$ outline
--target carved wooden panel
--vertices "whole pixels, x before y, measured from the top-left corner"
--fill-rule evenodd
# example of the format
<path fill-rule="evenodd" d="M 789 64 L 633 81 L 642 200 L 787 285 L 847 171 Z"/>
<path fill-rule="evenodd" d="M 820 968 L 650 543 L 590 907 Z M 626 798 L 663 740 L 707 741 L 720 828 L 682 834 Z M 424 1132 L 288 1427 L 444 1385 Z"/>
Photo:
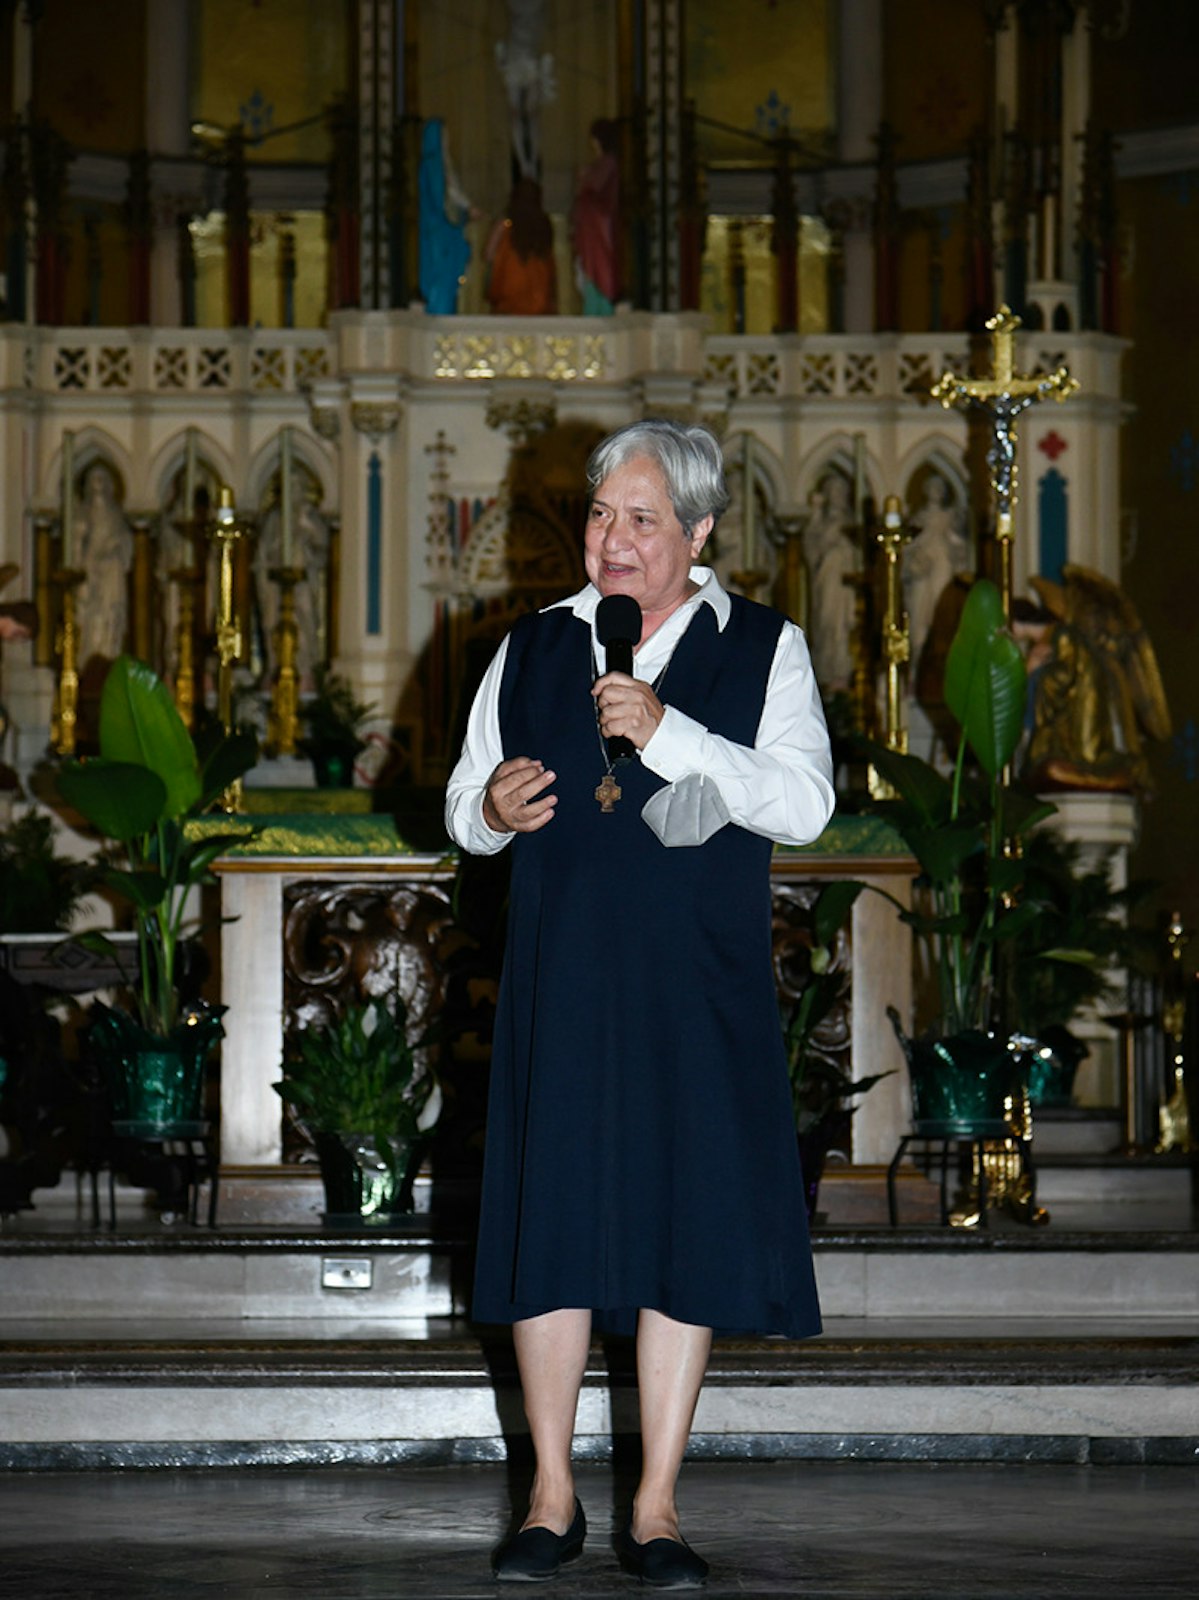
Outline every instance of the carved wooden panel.
<path fill-rule="evenodd" d="M 814 903 L 823 884 L 789 882 L 772 884 L 772 927 L 774 971 L 782 1016 L 786 1017 L 810 975 L 812 942 L 808 929 L 802 925 L 802 914 Z M 842 999 L 816 1029 L 811 1047 L 814 1053 L 833 1063 L 846 1073 L 850 1074 L 852 1046 L 851 1011 L 852 987 L 850 983 Z M 832 970 L 852 972 L 851 947 L 848 929 L 842 928 L 837 935 L 833 950 Z"/>
<path fill-rule="evenodd" d="M 444 1011 L 448 955 L 462 937 L 456 932 L 450 905 L 451 884 L 390 880 L 383 882 L 344 882 L 321 879 L 290 885 L 284 891 L 284 1045 L 305 1028 L 330 1021 L 344 1005 L 377 999 L 390 1005 L 398 994 L 407 1007 L 409 1038 L 420 1037 Z M 289 1115 L 285 1122 L 284 1160 L 315 1160 L 310 1143 Z"/>

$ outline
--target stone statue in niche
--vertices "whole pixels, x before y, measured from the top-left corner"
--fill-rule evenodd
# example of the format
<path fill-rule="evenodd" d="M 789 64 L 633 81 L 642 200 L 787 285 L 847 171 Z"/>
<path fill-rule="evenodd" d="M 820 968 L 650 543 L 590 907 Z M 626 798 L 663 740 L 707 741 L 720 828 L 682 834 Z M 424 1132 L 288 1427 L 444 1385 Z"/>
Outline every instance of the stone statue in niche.
<path fill-rule="evenodd" d="M 430 315 L 453 315 L 457 310 L 459 287 L 472 254 L 466 236 L 466 224 L 476 212 L 460 187 L 447 149 L 444 121 L 430 118 L 423 128 L 418 179 L 419 201 L 419 273 L 421 297 Z"/>
<path fill-rule="evenodd" d="M 128 577 L 132 558 L 133 534 L 117 496 L 117 478 L 112 468 L 101 459 L 88 466 L 83 477 L 82 498 L 76 509 L 76 546 L 78 566 L 86 575 L 80 590 L 76 614 L 80 638 L 79 660 L 83 666 L 95 657 L 109 662 L 124 651 L 128 624 Z"/>
<path fill-rule="evenodd" d="M 326 616 L 330 538 L 329 524 L 318 508 L 319 489 L 305 469 L 296 462 L 291 469 L 290 500 L 292 523 L 290 540 L 285 542 L 280 494 L 276 491 L 262 519 L 254 557 L 254 579 L 261 636 L 261 654 L 272 669 L 277 665 L 273 632 L 279 617 L 279 586 L 270 576 L 270 571 L 287 563 L 302 569 L 304 575 L 294 589 L 298 671 L 302 690 L 311 689 L 315 668 L 326 659 Z"/>
<path fill-rule="evenodd" d="M 512 158 L 515 176 L 539 180 L 541 168 L 539 114 L 541 105 L 556 99 L 556 84 L 552 55 L 541 51 L 548 0 L 507 0 L 509 27 L 507 40 L 496 41 L 496 59 L 508 96 Z"/>
<path fill-rule="evenodd" d="M 919 663 L 927 641 L 939 600 L 957 572 L 969 568 L 970 554 L 961 507 L 953 503 L 948 483 L 940 474 L 930 473 L 923 486 L 924 502 L 911 518 L 912 526 L 918 530 L 907 547 L 903 559 L 904 596 L 910 627 L 910 659 L 915 665 Z"/>
<path fill-rule="evenodd" d="M 856 531 L 849 481 L 835 470 L 825 474 L 810 501 L 811 510 L 804 534 L 804 545 L 811 576 L 811 600 L 808 640 L 818 684 L 828 694 L 849 688 L 853 672 L 851 638 L 855 622 L 855 596 L 852 584 L 845 580 L 853 575 L 856 564 L 855 543 Z"/>
<path fill-rule="evenodd" d="M 513 185 L 505 215 L 497 221 L 488 243 L 486 255 L 488 265 L 487 298 L 493 313 L 512 315 L 554 315 L 557 310 L 557 287 L 552 220 L 544 209 L 540 185 L 531 179 L 521 178 Z"/>
<path fill-rule="evenodd" d="M 579 173 L 572 216 L 572 241 L 585 315 L 612 315 L 620 287 L 618 219 L 619 203 L 619 170 L 617 156 L 618 127 L 614 121 L 603 118 L 594 120 L 590 127 L 591 161 Z"/>

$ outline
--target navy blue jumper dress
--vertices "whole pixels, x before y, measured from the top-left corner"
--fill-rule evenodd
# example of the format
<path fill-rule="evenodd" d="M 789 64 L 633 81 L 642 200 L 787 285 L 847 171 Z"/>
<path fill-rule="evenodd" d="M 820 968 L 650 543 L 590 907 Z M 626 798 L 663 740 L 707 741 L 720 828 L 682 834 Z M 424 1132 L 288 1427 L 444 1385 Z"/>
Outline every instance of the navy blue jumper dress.
<path fill-rule="evenodd" d="M 589 689 L 594 678 L 590 627 L 565 607 L 521 619 L 511 632 L 498 713 L 505 757 L 532 756 L 556 773 L 557 812 L 548 826 L 514 837 L 507 950 L 494 1038 L 483 1195 L 473 1317 L 501 1324 L 564 1307 L 591 1308 L 608 1331 L 633 1332 L 638 1307 L 729 1333 L 817 1334 L 820 1323 L 771 958 L 770 841 L 729 823 L 701 847 L 665 848 L 640 817 L 641 807 L 663 782 L 635 759 L 615 768 L 622 795 L 613 812 L 603 814 L 593 794 L 606 766 Z M 710 605 L 700 603 L 665 672 L 659 696 L 712 731 L 753 746 L 782 617 L 734 596 L 732 614 L 722 633 Z"/>

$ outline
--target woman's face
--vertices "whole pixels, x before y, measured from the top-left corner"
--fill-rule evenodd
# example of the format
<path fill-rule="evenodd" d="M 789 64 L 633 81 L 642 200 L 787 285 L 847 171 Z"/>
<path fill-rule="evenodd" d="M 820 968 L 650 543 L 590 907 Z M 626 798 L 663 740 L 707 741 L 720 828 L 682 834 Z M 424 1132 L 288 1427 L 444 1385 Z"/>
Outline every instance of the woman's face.
<path fill-rule="evenodd" d="M 689 570 L 702 549 L 712 525 L 712 517 L 701 519 L 690 538 L 686 535 L 672 505 L 661 470 L 652 458 L 638 455 L 612 471 L 597 487 L 588 515 L 584 550 L 586 574 L 601 595 L 626 594 L 635 599 L 645 615 L 661 617 L 673 610 L 689 595 Z"/>

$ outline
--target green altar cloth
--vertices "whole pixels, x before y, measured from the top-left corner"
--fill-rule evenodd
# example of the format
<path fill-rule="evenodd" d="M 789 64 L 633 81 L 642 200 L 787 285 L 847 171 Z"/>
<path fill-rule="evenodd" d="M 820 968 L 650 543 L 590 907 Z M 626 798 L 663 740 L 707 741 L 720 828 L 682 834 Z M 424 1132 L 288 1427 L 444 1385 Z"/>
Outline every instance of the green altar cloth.
<path fill-rule="evenodd" d="M 300 815 L 294 814 L 214 815 L 187 824 L 190 837 L 207 837 L 222 832 L 245 831 L 245 842 L 232 847 L 228 853 L 234 857 L 296 857 L 319 858 L 341 857 L 454 856 L 455 848 L 446 841 L 444 852 L 413 846 L 400 837 L 394 817 L 381 813 L 362 815 Z M 776 856 L 783 859 L 870 858 L 902 858 L 909 854 L 898 834 L 878 817 L 860 815 L 835 816 L 819 839 L 804 847 L 776 846 Z"/>

